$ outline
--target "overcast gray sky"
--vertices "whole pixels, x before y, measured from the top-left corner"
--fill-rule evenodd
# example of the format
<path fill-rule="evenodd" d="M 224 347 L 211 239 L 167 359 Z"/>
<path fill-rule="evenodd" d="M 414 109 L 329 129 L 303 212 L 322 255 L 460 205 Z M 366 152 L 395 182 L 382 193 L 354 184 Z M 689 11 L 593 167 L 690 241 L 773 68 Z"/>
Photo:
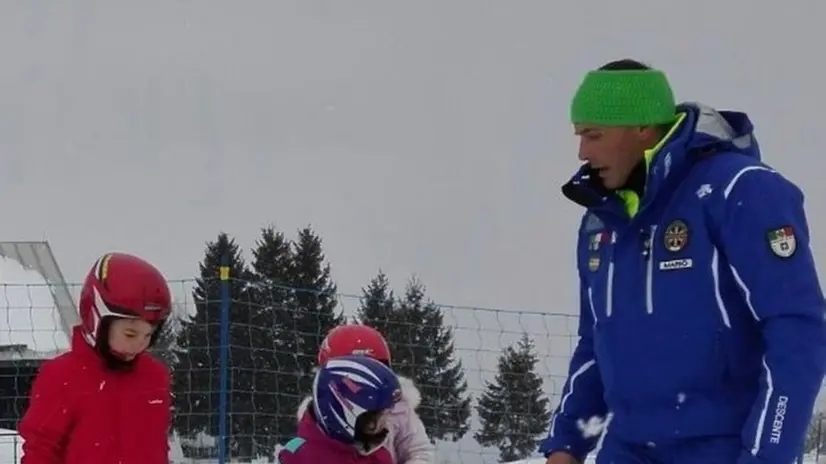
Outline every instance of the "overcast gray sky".
<path fill-rule="evenodd" d="M 322 235 L 340 290 L 354 294 L 382 267 L 400 288 L 411 271 L 417 273 L 439 303 L 575 313 L 577 292 L 573 258 L 576 228 L 581 210 L 560 196 L 559 187 L 577 167 L 576 140 L 567 121 L 569 97 L 585 71 L 617 58 L 634 57 L 667 70 L 680 100 L 699 100 L 716 107 L 744 109 L 752 116 L 767 160 L 806 190 L 817 255 L 826 256 L 826 210 L 822 134 L 826 71 L 823 58 L 825 3 L 812 0 L 789 2 L 721 1 L 663 2 L 637 0 L 611 1 L 319 1 L 315 0 L 203 1 L 10 1 L 0 4 L 0 148 L 3 158 L 0 181 L 4 213 L 2 240 L 49 240 L 68 279 L 78 281 L 98 255 L 109 250 L 131 251 L 156 262 L 171 279 L 194 275 L 205 243 L 223 229 L 249 249 L 260 228 L 269 223 L 289 232 L 311 223 Z"/>

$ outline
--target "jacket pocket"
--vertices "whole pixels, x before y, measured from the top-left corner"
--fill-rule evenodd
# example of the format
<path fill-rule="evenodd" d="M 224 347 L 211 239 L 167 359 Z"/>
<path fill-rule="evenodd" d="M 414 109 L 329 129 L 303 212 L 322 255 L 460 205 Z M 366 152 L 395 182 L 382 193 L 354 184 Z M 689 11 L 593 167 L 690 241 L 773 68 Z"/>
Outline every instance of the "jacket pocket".
<path fill-rule="evenodd" d="M 160 388 L 141 392 L 135 392 L 134 398 L 124 398 L 122 406 L 126 418 L 141 423 L 142 434 L 127 433 L 122 439 L 129 444 L 124 447 L 127 453 L 144 463 L 149 464 L 160 462 L 161 458 L 166 456 L 168 445 L 168 436 L 171 426 L 170 400 L 168 391 Z"/>

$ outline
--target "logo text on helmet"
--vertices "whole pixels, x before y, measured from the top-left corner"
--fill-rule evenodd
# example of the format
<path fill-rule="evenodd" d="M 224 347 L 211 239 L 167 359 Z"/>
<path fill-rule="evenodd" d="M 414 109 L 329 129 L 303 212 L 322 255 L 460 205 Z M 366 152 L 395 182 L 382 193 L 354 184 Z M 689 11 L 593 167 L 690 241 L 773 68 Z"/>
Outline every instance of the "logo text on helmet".
<path fill-rule="evenodd" d="M 356 348 L 358 349 L 353 349 L 351 353 L 353 355 L 370 356 L 372 355 L 374 350 L 369 348 Z"/>

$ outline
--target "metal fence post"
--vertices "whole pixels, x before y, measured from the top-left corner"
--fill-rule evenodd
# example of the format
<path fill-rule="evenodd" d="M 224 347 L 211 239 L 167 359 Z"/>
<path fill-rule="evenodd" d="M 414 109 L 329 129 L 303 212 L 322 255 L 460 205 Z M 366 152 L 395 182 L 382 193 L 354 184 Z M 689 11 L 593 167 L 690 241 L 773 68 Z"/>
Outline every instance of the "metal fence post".
<path fill-rule="evenodd" d="M 228 436 L 227 428 L 228 422 L 228 413 L 227 409 L 228 397 L 228 380 L 229 376 L 228 367 L 229 345 L 229 313 L 231 304 L 230 260 L 229 254 L 224 254 L 222 258 L 219 270 L 220 282 L 220 353 L 219 384 L 219 411 L 218 415 L 219 427 L 218 460 L 219 464 L 225 464 L 227 460 Z"/>

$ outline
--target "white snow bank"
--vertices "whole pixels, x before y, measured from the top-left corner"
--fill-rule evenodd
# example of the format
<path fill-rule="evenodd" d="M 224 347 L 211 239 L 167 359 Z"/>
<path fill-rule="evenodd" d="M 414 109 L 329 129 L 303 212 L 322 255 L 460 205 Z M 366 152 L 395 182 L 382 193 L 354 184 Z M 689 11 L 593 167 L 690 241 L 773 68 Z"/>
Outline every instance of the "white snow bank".
<path fill-rule="evenodd" d="M 69 340 L 62 327 L 60 314 L 56 306 L 50 285 L 42 275 L 36 271 L 27 269 L 13 259 L 0 257 L 0 345 L 26 345 L 27 349 L 36 352 L 50 352 L 66 350 L 69 346 Z"/>

